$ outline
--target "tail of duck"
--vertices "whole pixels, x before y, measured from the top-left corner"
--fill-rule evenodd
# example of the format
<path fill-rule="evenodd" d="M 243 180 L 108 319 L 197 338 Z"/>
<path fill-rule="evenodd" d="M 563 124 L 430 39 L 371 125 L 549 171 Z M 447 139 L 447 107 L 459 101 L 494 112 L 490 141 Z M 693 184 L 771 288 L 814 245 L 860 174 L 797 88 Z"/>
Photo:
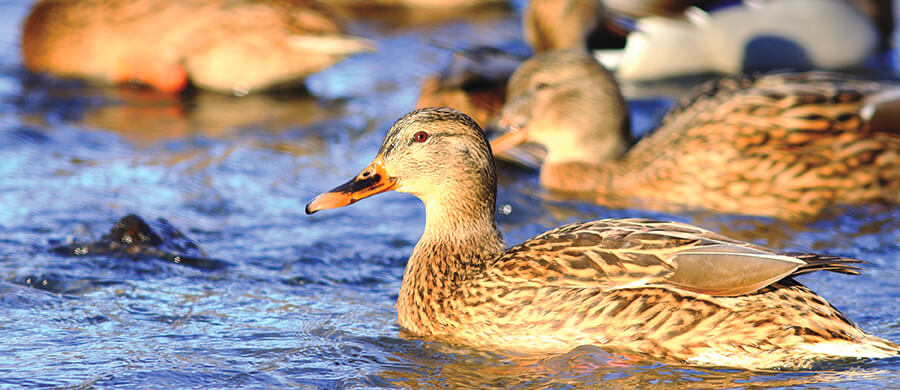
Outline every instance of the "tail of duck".
<path fill-rule="evenodd" d="M 838 358 L 883 358 L 900 357 L 900 345 L 884 339 L 861 332 L 855 338 L 845 339 L 824 339 L 820 341 L 797 345 L 798 348 L 813 354 L 830 356 Z M 781 253 L 806 262 L 807 264 L 800 266 L 790 277 L 802 274 L 818 271 L 828 271 L 853 275 L 860 275 L 860 268 L 854 264 L 862 264 L 867 262 L 858 259 L 809 253 Z"/>
<path fill-rule="evenodd" d="M 857 259 L 817 254 L 813 253 L 785 253 L 783 254 L 806 262 L 806 264 L 799 267 L 792 275 L 793 276 L 818 271 L 828 271 L 852 275 L 859 275 L 860 268 L 851 264 L 861 264 L 866 262 Z"/>
<path fill-rule="evenodd" d="M 812 344 L 799 345 L 798 348 L 814 354 L 832 356 L 838 358 L 865 358 L 876 359 L 900 357 L 900 345 L 878 337 L 867 335 L 866 339 L 861 340 L 854 342 L 843 340 L 839 340 L 823 342 Z"/>

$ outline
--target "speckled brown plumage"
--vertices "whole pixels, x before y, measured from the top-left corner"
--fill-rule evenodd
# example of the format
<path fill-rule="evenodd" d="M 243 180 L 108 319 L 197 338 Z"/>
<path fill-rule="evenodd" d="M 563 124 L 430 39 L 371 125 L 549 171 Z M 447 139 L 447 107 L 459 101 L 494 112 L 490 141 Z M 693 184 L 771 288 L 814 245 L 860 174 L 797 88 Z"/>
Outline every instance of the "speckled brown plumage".
<path fill-rule="evenodd" d="M 792 279 L 794 275 L 821 270 L 856 274 L 859 260 L 811 254 L 780 253 L 684 224 L 641 219 L 603 220 L 572 224 L 556 228 L 504 251 L 502 237 L 494 221 L 496 181 L 489 147 L 481 129 L 469 117 L 447 108 L 431 108 L 407 114 L 391 128 L 374 162 L 350 182 L 315 198 L 306 206 L 307 213 L 343 206 L 389 189 L 414 194 L 426 205 L 426 227 L 408 262 L 397 304 L 399 325 L 416 335 L 488 349 L 536 353 L 566 352 L 580 345 L 596 345 L 669 361 L 750 368 L 802 368 L 824 359 L 899 356 L 900 345 L 864 333 L 829 303 Z"/>
<path fill-rule="evenodd" d="M 629 149 L 627 111 L 614 80 L 602 67 L 582 52 L 551 52 L 528 61 L 512 77 L 501 125 L 528 131 L 527 139 L 545 145 L 549 151 L 541 173 L 541 184 L 551 189 L 595 194 L 598 202 L 614 206 L 644 207 L 665 210 L 703 208 L 726 212 L 793 218 L 813 216 L 830 204 L 875 201 L 900 202 L 900 132 L 896 119 L 887 128 L 875 128 L 859 113 L 868 97 L 891 87 L 881 83 L 857 80 L 833 73 L 800 73 L 728 78 L 702 85 L 663 119 L 658 129 Z"/>

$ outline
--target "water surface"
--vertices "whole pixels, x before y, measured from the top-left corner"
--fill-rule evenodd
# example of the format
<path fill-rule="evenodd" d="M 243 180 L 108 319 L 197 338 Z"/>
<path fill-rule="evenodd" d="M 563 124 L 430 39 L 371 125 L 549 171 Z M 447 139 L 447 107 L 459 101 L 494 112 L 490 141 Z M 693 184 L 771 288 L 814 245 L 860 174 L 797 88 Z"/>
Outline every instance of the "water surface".
<path fill-rule="evenodd" d="M 519 37 L 516 13 L 501 10 L 476 18 L 407 18 L 402 22 L 381 17 L 354 21 L 352 31 L 377 40 L 378 53 L 354 58 L 309 79 L 309 93 L 235 97 L 197 92 L 179 100 L 145 91 L 101 87 L 26 74 L 18 50 L 18 28 L 29 2 L 0 2 L 0 52 L 0 259 L 0 387 L 70 386 L 75 387 L 176 388 L 294 387 L 309 388 L 380 387 L 566 388 L 599 386 L 613 388 L 900 388 L 900 359 L 828 365 L 810 372 L 754 372 L 636 362 L 587 346 L 560 356 L 508 356 L 401 336 L 394 306 L 407 257 L 425 225 L 422 203 L 407 194 L 384 194 L 342 209 L 304 216 L 303 205 L 314 195 L 348 179 L 369 163 L 390 123 L 413 107 L 420 80 L 445 66 L 451 55 L 433 43 L 468 46 L 506 43 Z M 554 200 L 539 189 L 534 173 L 503 167 L 499 195 L 500 225 L 510 245 L 565 222 L 606 217 L 647 217 L 689 222 L 743 239 L 785 250 L 813 250 L 870 261 L 861 277 L 818 273 L 799 278 L 873 334 L 900 342 L 900 222 L 900 207 L 871 206 L 835 209 L 818 221 L 789 223 L 763 218 L 696 213 L 673 215 L 633 210 L 613 210 L 574 201 Z M 208 256 L 231 264 L 222 270 L 188 267 L 160 260 L 101 255 L 68 257 L 47 251 L 55 245 L 97 239 L 128 212 L 153 220 L 163 217 L 200 245 Z M 634 122 L 645 131 L 671 103 L 670 97 L 632 101 Z"/>

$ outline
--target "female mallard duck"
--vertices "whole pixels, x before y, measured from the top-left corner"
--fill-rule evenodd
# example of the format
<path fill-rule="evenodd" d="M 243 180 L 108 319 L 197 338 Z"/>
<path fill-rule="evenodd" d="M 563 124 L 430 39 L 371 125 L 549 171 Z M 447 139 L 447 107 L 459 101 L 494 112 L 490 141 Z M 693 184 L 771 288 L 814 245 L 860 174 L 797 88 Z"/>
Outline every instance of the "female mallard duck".
<path fill-rule="evenodd" d="M 25 23 L 22 38 L 22 48 L 25 65 L 31 71 L 52 73 L 60 76 L 89 78 L 112 83 L 137 82 L 165 91 L 179 92 L 190 82 L 198 87 L 230 93 L 244 93 L 302 81 L 308 74 L 319 71 L 350 55 L 373 50 L 367 41 L 345 35 L 332 11 L 313 0 L 197 0 L 177 1 L 155 0 L 43 0 L 35 5 Z"/>
<path fill-rule="evenodd" d="M 399 324 L 413 334 L 490 349 L 540 353 L 566 352 L 579 345 L 594 345 L 634 352 L 669 361 L 751 368 L 802 368 L 822 359 L 900 357 L 900 345 L 866 334 L 835 308 L 791 277 L 819 270 L 856 274 L 858 260 L 812 254 L 783 253 L 732 239 L 690 225 L 637 219 L 603 220 L 573 224 L 554 229 L 506 250 L 495 221 L 496 179 L 490 147 L 480 127 L 469 117 L 448 107 L 416 110 L 397 121 L 388 133 L 374 161 L 351 181 L 317 197 L 306 206 L 306 213 L 345 206 L 372 195 L 391 190 L 414 194 L 423 201 L 426 211 L 426 227 L 407 264 L 397 304 Z"/>
<path fill-rule="evenodd" d="M 512 59 L 517 66 L 524 59 L 496 50 L 481 48 L 468 52 L 455 54 L 449 66 L 439 75 L 428 78 L 423 82 L 416 107 L 448 106 L 466 112 L 479 123 L 487 124 L 499 113 L 504 101 L 507 82 L 515 67 L 504 66 Z M 623 46 L 625 32 L 610 32 L 618 27 L 612 22 L 601 0 L 531 0 L 522 18 L 522 27 L 525 41 L 535 53 L 558 49 L 583 49 L 602 41 L 617 41 L 610 44 L 619 47 Z"/>
<path fill-rule="evenodd" d="M 624 38 L 627 31 L 616 23 L 602 0 L 530 0 L 522 19 L 522 27 L 525 42 L 530 46 L 535 54 L 558 49 L 582 49 L 604 47 L 612 47 L 621 48 L 624 43 Z"/>
<path fill-rule="evenodd" d="M 668 113 L 657 130 L 632 147 L 627 107 L 611 74 L 585 53 L 574 51 L 545 53 L 526 62 L 513 75 L 499 126 L 514 130 L 494 141 L 493 150 L 497 154 L 520 142 L 531 141 L 544 145 L 548 151 L 541 170 L 541 184 L 549 189 L 593 195 L 599 203 L 615 206 L 644 207 L 663 210 L 702 208 L 725 212 L 774 216 L 787 219 L 814 215 L 830 204 L 881 200 L 900 203 L 900 133 L 895 125 L 885 125 L 878 114 L 872 122 L 860 109 L 888 86 L 827 73 L 802 73 L 730 78 L 700 86 L 681 106 Z"/>

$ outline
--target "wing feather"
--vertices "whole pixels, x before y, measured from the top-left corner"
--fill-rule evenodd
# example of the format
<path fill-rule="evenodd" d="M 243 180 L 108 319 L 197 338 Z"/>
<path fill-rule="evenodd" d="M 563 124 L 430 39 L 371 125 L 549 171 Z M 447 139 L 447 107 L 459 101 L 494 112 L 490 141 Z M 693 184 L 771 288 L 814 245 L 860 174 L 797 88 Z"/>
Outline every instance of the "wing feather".
<path fill-rule="evenodd" d="M 718 296 L 731 296 L 751 293 L 791 276 L 822 270 L 850 274 L 859 274 L 859 268 L 853 265 L 862 261 L 854 259 L 805 253 L 783 253 L 730 238 L 686 224 L 638 219 L 594 221 L 567 225 L 547 232 L 510 249 L 499 258 L 492 269 L 502 274 L 504 279 L 520 283 L 585 288 L 619 289 L 628 288 L 660 287 Z"/>

